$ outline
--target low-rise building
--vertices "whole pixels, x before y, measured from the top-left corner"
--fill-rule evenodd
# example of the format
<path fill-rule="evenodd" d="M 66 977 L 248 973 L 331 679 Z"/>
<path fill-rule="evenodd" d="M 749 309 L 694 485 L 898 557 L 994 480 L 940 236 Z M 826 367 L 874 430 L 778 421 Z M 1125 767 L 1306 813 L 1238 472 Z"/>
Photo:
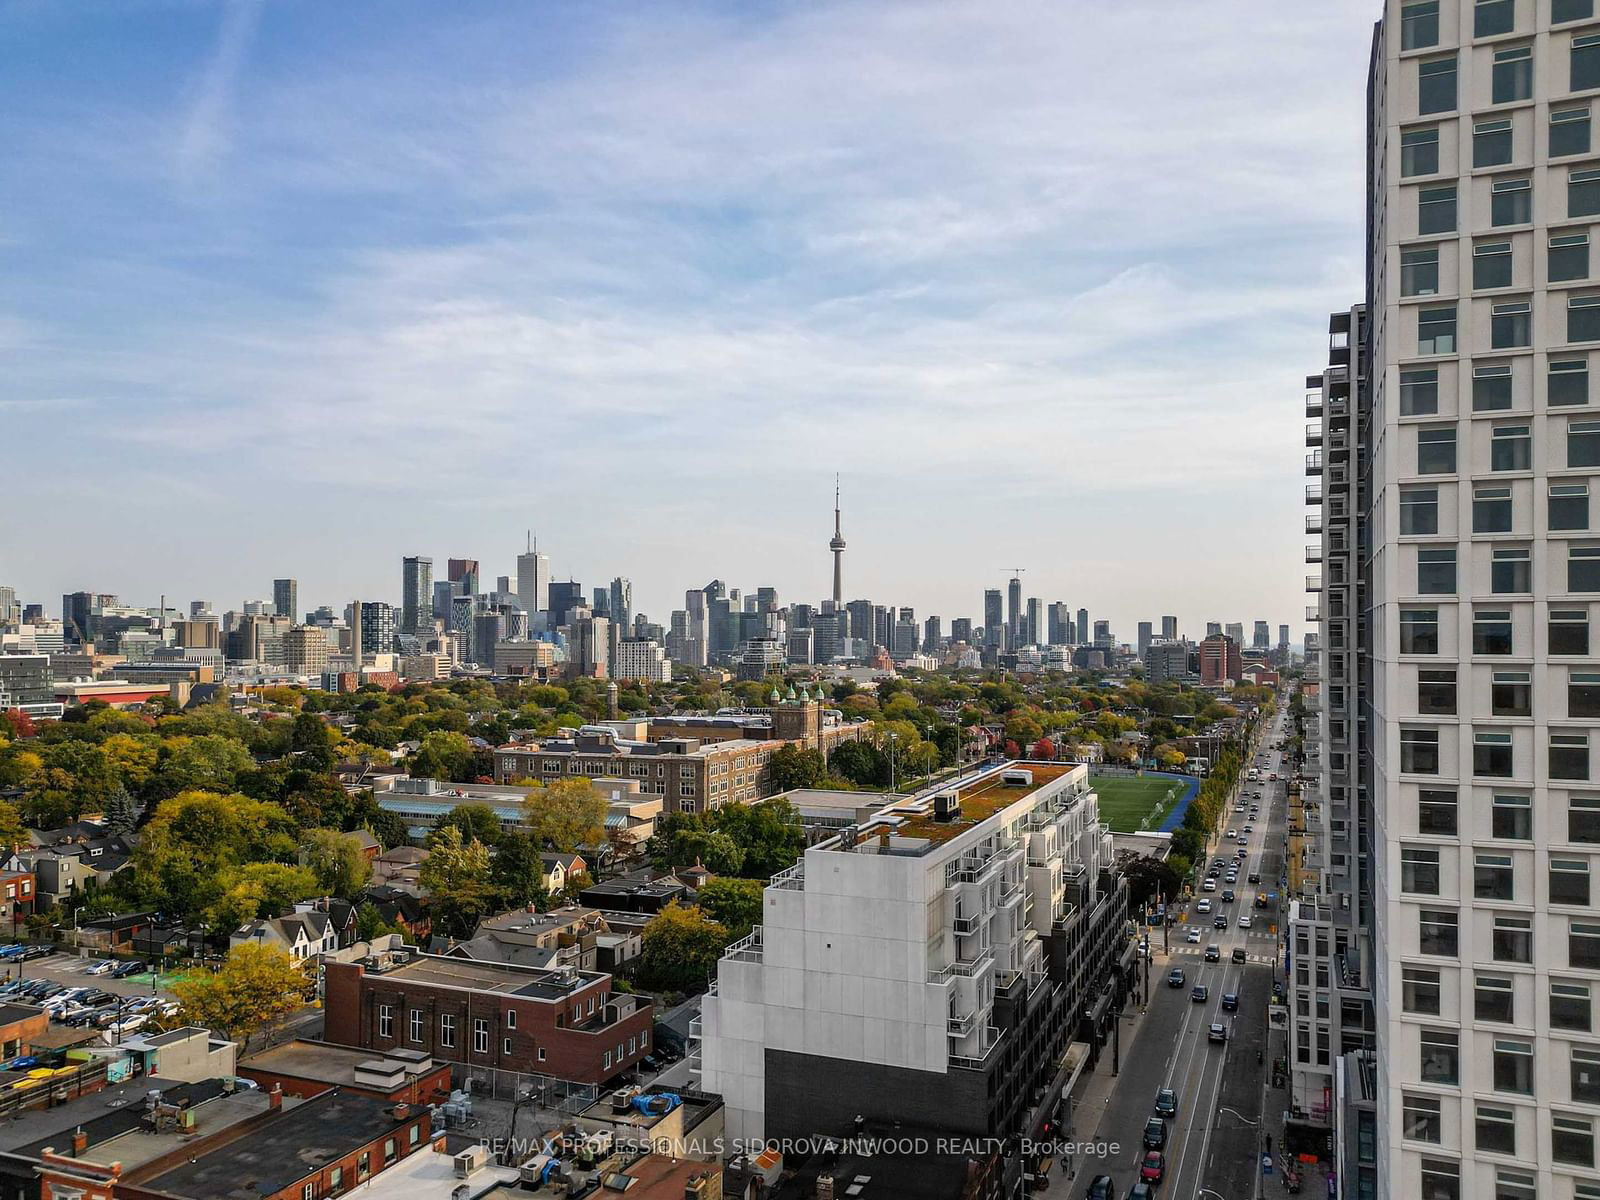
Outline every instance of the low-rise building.
<path fill-rule="evenodd" d="M 429 1105 L 447 1102 L 452 1091 L 450 1063 L 435 1060 L 425 1052 L 404 1049 L 375 1054 L 367 1050 L 304 1039 L 297 1039 L 258 1052 L 238 1066 L 238 1074 L 267 1090 L 279 1087 L 286 1098 L 308 1099 L 334 1087 L 348 1094 L 366 1096 L 390 1103 Z"/>
<path fill-rule="evenodd" d="M 338 932 L 327 913 L 316 911 L 297 911 L 280 917 L 252 920 L 230 934 L 230 947 L 248 944 L 272 945 L 284 950 L 297 963 L 326 954 L 339 948 Z"/>

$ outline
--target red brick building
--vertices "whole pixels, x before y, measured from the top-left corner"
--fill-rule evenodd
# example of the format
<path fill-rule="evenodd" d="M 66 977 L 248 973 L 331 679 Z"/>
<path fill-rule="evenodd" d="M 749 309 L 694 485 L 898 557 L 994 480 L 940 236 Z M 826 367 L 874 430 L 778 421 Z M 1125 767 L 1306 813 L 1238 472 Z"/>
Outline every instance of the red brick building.
<path fill-rule="evenodd" d="M 1238 644 L 1230 637 L 1220 634 L 1207 636 L 1199 645 L 1200 680 L 1201 686 L 1220 686 L 1225 680 L 1238 681 L 1242 678 L 1242 660 Z"/>
<path fill-rule="evenodd" d="M 375 1051 L 413 1051 L 467 1066 L 543 1074 L 571 1081 L 600 1084 L 633 1066 L 650 1050 L 653 1006 L 638 997 L 613 992 L 611 975 L 568 968 L 545 969 L 404 952 L 379 954 L 361 962 L 325 963 L 325 1040 Z"/>

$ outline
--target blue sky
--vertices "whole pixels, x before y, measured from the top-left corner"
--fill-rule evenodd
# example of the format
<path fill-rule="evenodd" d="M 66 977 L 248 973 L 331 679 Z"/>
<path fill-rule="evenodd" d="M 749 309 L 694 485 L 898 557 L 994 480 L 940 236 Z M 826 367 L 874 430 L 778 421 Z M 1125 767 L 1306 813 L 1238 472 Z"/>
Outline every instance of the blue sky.
<path fill-rule="evenodd" d="M 0 0 L 0 434 L 14 518 L 0 525 L 0 580 L 51 609 L 76 588 L 235 605 L 293 574 L 309 604 L 397 598 L 402 554 L 479 557 L 487 577 L 508 572 L 530 526 L 562 578 L 633 577 L 639 605 L 657 619 L 712 576 L 810 601 L 827 592 L 833 473 L 845 481 L 846 592 L 950 616 L 981 614 L 981 591 L 1024 564 L 1027 593 L 1087 606 L 1129 635 L 1144 616 L 1303 622 L 1302 380 L 1321 365 L 1327 313 L 1360 297 L 1364 67 L 1375 4 L 1162 0 L 942 3 L 428 3 L 303 0 Z"/>

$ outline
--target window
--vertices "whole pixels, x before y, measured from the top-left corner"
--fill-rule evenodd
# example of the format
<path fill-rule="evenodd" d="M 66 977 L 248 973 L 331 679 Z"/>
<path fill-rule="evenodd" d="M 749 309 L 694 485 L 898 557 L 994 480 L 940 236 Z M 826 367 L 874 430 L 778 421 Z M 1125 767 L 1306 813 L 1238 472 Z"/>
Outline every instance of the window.
<path fill-rule="evenodd" d="M 1505 49 L 1495 52 L 1492 70 L 1492 103 L 1498 104 L 1530 100 L 1532 92 L 1533 61 L 1531 47 L 1524 46 Z"/>
<path fill-rule="evenodd" d="M 1493 1054 L 1493 1087 L 1495 1091 L 1523 1094 L 1531 1094 L 1533 1078 L 1533 1048 L 1530 1043 L 1508 1039 L 1495 1039 Z"/>
<path fill-rule="evenodd" d="M 1400 614 L 1400 649 L 1402 654 L 1435 655 L 1439 653 L 1438 609 L 1403 609 Z"/>
<path fill-rule="evenodd" d="M 1572 218 L 1600 214 L 1600 170 L 1574 170 L 1569 173 L 1568 200 L 1568 216 Z"/>
<path fill-rule="evenodd" d="M 1552 857 L 1550 863 L 1549 891 L 1551 903 L 1587 907 L 1590 902 L 1589 864 L 1587 859 Z"/>
<path fill-rule="evenodd" d="M 1509 655 L 1513 652 L 1511 616 L 1509 610 L 1481 610 L 1474 613 L 1473 634 L 1473 653 L 1479 655 Z"/>
<path fill-rule="evenodd" d="M 1455 351 L 1456 321 L 1456 311 L 1454 306 L 1444 308 L 1418 309 L 1418 354 L 1449 354 Z"/>
<path fill-rule="evenodd" d="M 1578 280 L 1587 278 L 1589 271 L 1589 240 L 1587 234 L 1553 236 L 1549 241 L 1548 266 L 1548 277 L 1551 282 Z M 1570 330 L 1574 315 L 1569 307 L 1569 340 L 1591 340 L 1571 337 Z"/>
<path fill-rule="evenodd" d="M 358 1181 L 363 1181 L 370 1177 L 371 1169 L 371 1155 L 370 1151 L 364 1151 L 358 1156 L 357 1167 L 357 1177 Z"/>
<path fill-rule="evenodd" d="M 419 1125 L 413 1124 L 408 1131 L 408 1145 L 413 1148 L 419 1145 L 420 1139 L 420 1129 Z"/>
<path fill-rule="evenodd" d="M 1571 1099 L 1575 1102 L 1600 1105 L 1600 1052 L 1594 1048 L 1574 1046 L 1571 1051 L 1570 1068 Z"/>
<path fill-rule="evenodd" d="M 393 1037 L 393 1010 L 391 1005 L 379 1005 L 378 1036 L 386 1039 Z"/>
<path fill-rule="evenodd" d="M 1491 411 L 1512 408 L 1512 375 L 1510 364 L 1499 363 L 1473 367 L 1473 411 Z"/>
<path fill-rule="evenodd" d="M 545 1061 L 547 1056 L 546 1047 L 540 1046 L 537 1051 L 536 1057 L 539 1062 Z"/>
<path fill-rule="evenodd" d="M 1438 515 L 1438 489 L 1434 487 L 1410 487 L 1401 489 L 1399 502 L 1400 520 L 1400 531 L 1402 535 L 1424 535 L 1437 534 L 1439 530 Z"/>
<path fill-rule="evenodd" d="M 1575 92 L 1600 87 L 1600 36 L 1590 35 L 1573 38 L 1571 45 L 1570 70 L 1570 90 Z M 1454 59 L 1451 64 L 1452 91 L 1454 74 Z"/>
<path fill-rule="evenodd" d="M 1510 164 L 1513 159 L 1513 144 L 1512 121 L 1502 119 L 1475 123 L 1473 142 L 1473 167 L 1482 168 Z"/>
<path fill-rule="evenodd" d="M 1551 1119 L 1552 1137 L 1551 1157 L 1557 1162 L 1593 1168 L 1594 1164 L 1594 1136 L 1591 1118 L 1565 1114 L 1553 1114 Z"/>
<path fill-rule="evenodd" d="M 1526 347 L 1531 344 L 1531 307 L 1528 301 L 1494 305 L 1491 309 L 1491 347 L 1498 349 Z M 1452 322 L 1452 347 L 1453 343 L 1453 326 Z"/>
<path fill-rule="evenodd" d="M 1477 899 L 1503 900 L 1509 901 L 1514 899 L 1514 871 L 1511 857 L 1507 855 L 1479 853 L 1474 858 L 1474 894 Z"/>
<path fill-rule="evenodd" d="M 1437 127 L 1403 131 L 1401 138 L 1401 174 L 1403 178 L 1415 176 L 1435 174 L 1439 171 L 1439 131 Z M 1554 126 L 1552 126 L 1552 145 L 1555 138 Z M 1583 151 L 1576 151 L 1581 154 L 1588 151 L 1586 146 Z M 1586 118 L 1588 110 L 1583 110 Z"/>
<path fill-rule="evenodd" d="M 335 1166 L 330 1169 L 329 1188 L 330 1195 L 340 1195 L 344 1189 L 343 1170 L 341 1166 Z"/>
<path fill-rule="evenodd" d="M 1547 385 L 1548 403 L 1552 406 L 1567 406 L 1586 405 L 1588 397 L 1588 368 L 1586 359 L 1550 361 Z"/>
<path fill-rule="evenodd" d="M 1476 776 L 1491 778 L 1511 778 L 1514 772 L 1514 760 L 1512 736 L 1509 732 L 1479 731 L 1474 733 L 1473 750 L 1473 771 Z"/>
<path fill-rule="evenodd" d="M 303 1184 L 302 1191 L 302 1200 L 314 1200 L 316 1192 L 316 1185 L 313 1181 Z"/>
<path fill-rule="evenodd" d="M 1512 916 L 1496 916 L 1492 933 L 1492 956 L 1495 961 L 1525 964 L 1531 963 L 1532 919 Z"/>
<path fill-rule="evenodd" d="M 473 1052 L 479 1054 L 485 1054 L 489 1052 L 489 1023 L 487 1019 L 481 1018 L 473 1018 Z"/>
<path fill-rule="evenodd" d="M 1548 490 L 1548 528 L 1553 531 L 1587 530 L 1589 526 L 1589 489 L 1587 484 L 1551 484 Z"/>
<path fill-rule="evenodd" d="M 1420 189 L 1418 195 L 1418 234 L 1423 235 L 1455 232 L 1457 223 L 1457 190 L 1454 184 Z M 1595 173 L 1600 178 L 1600 172 Z"/>
<path fill-rule="evenodd" d="M 1403 729 L 1400 734 L 1401 750 L 1401 769 L 1403 773 L 1420 774 L 1439 774 L 1439 736 L 1436 730 Z"/>
<path fill-rule="evenodd" d="M 1509 487 L 1474 488 L 1473 499 L 1473 533 L 1511 533 L 1513 521 L 1511 491 Z"/>
<path fill-rule="evenodd" d="M 1474 18 L 1474 38 L 1481 38 L 1510 33 L 1514 31 L 1514 0 L 1477 0 Z"/>
<path fill-rule="evenodd" d="M 1594 0 L 1551 0 L 1551 22 L 1558 23 L 1589 19 L 1594 16 Z"/>
<path fill-rule="evenodd" d="M 1524 424 L 1496 426 L 1493 430 L 1491 441 L 1490 468 L 1494 471 L 1521 471 L 1531 469 L 1531 446 L 1530 427 Z"/>
<path fill-rule="evenodd" d="M 1531 221 L 1531 182 L 1526 179 L 1495 180 L 1491 188 L 1491 226 L 1498 227 L 1526 224 Z"/>
<path fill-rule="evenodd" d="M 1508 1024 L 1514 1023 L 1514 996 L 1512 979 L 1504 976 L 1477 974 L 1475 978 L 1474 1009 L 1476 1020 Z"/>
<path fill-rule="evenodd" d="M 506 1056 L 510 1056 L 513 1052 L 513 1040 L 509 1037 L 503 1037 L 503 1052 Z"/>
<path fill-rule="evenodd" d="M 456 1044 L 456 1017 L 451 1014 L 440 1014 L 440 1045 L 445 1048 L 454 1048 Z"/>
<path fill-rule="evenodd" d="M 1457 679 L 1455 670 L 1435 670 L 1425 669 L 1419 671 L 1418 696 L 1419 713 L 1425 715 L 1455 715 L 1457 711 Z"/>
<path fill-rule="evenodd" d="M 1493 672 L 1491 683 L 1491 715 L 1521 717 L 1531 716 L 1531 681 L 1529 672 Z"/>
<path fill-rule="evenodd" d="M 1550 1024 L 1554 1028 L 1570 1031 L 1590 1032 L 1592 1028 L 1590 987 L 1587 983 L 1552 981 L 1550 987 Z"/>
<path fill-rule="evenodd" d="M 1453 1161 L 1423 1158 L 1420 1164 L 1421 1200 L 1461 1200 L 1459 1164 Z"/>
<path fill-rule="evenodd" d="M 1439 40 L 1439 0 L 1421 0 L 1401 6 L 1401 50 L 1412 50 L 1437 45 Z"/>
<path fill-rule="evenodd" d="M 1588 615 L 1586 609 L 1572 610 L 1552 610 L 1549 615 L 1548 638 L 1548 652 L 1552 655 L 1585 655 L 1589 654 Z"/>
<path fill-rule="evenodd" d="M 1418 549 L 1418 595 L 1454 594 L 1456 590 L 1456 551 L 1454 547 L 1424 547 Z"/>
<path fill-rule="evenodd" d="M 1438 412 L 1438 371 L 1434 368 L 1403 370 L 1400 374 L 1400 412 L 1402 416 L 1430 415 Z"/>
<path fill-rule="evenodd" d="M 1574 672 L 1569 675 L 1568 690 L 1568 716 L 1576 718 L 1589 718 L 1600 717 L 1600 674 L 1585 672 Z"/>
<path fill-rule="evenodd" d="M 1494 548 L 1491 558 L 1491 590 L 1497 594 L 1528 593 L 1531 589 L 1531 562 L 1530 551 L 1525 547 Z"/>
<path fill-rule="evenodd" d="M 1600 421 L 1570 421 L 1567 430 L 1567 467 L 1600 466 Z"/>
<path fill-rule="evenodd" d="M 1550 115 L 1549 156 L 1554 157 L 1589 154 L 1591 145 L 1591 121 L 1589 108 L 1585 107 L 1575 109 L 1553 110 Z M 1437 170 L 1437 132 L 1435 129 L 1435 166 L 1433 170 Z"/>
<path fill-rule="evenodd" d="M 1454 957 L 1458 955 L 1458 914 L 1451 910 L 1433 910 L 1421 909 L 1419 913 L 1420 952 L 1424 955 Z M 1447 1082 L 1456 1082 L 1453 1078 Z"/>
<path fill-rule="evenodd" d="M 513 1030 L 517 1029 L 517 1011 L 514 1009 L 507 1009 L 504 1014 L 504 1024 L 506 1029 Z"/>
<path fill-rule="evenodd" d="M 1589 969 L 1600 969 L 1600 924 L 1573 920 L 1569 925 L 1569 965 L 1574 968 Z"/>
<path fill-rule="evenodd" d="M 1441 1006 L 1440 972 L 1433 969 L 1407 966 L 1402 969 L 1403 995 L 1403 1007 L 1406 1012 L 1439 1015 Z"/>
<path fill-rule="evenodd" d="M 1491 804 L 1491 837 L 1503 840 L 1532 840 L 1532 809 L 1530 796 L 1512 793 L 1494 795 Z"/>
<path fill-rule="evenodd" d="M 1478 1103 L 1475 1115 L 1475 1145 L 1479 1151 L 1509 1155 L 1515 1155 L 1515 1109 Z"/>
<path fill-rule="evenodd" d="M 1574 796 L 1569 798 L 1567 840 L 1572 843 L 1587 844 L 1600 844 L 1600 796 Z"/>
<path fill-rule="evenodd" d="M 1492 1200 L 1538 1200 L 1535 1176 L 1524 1172 L 1505 1169 L 1500 1169 L 1495 1172 L 1495 1189 Z"/>
<path fill-rule="evenodd" d="M 1439 294 L 1439 253 L 1437 245 L 1401 250 L 1401 295 L 1407 297 Z"/>
<path fill-rule="evenodd" d="M 1456 469 L 1456 431 L 1454 427 L 1431 427 L 1418 429 L 1418 451 L 1417 474 L 1453 474 Z"/>
<path fill-rule="evenodd" d="M 419 1044 L 423 1041 L 425 1016 L 423 1010 L 414 1008 L 409 1011 L 409 1041 Z"/>
<path fill-rule="evenodd" d="M 1401 891 L 1407 893 L 1436 896 L 1440 893 L 1440 856 L 1437 850 L 1429 848 L 1403 847 L 1401 851 Z"/>
<path fill-rule="evenodd" d="M 1600 296 L 1574 296 L 1568 298 L 1567 325 L 1567 341 L 1578 342 L 1600 340 Z"/>
<path fill-rule="evenodd" d="M 1441 1114 L 1441 1101 L 1435 1096 L 1404 1094 L 1403 1099 L 1403 1137 L 1409 1140 L 1427 1142 L 1437 1144 L 1441 1142 L 1442 1127 Z"/>
<path fill-rule="evenodd" d="M 1418 811 L 1418 828 L 1420 833 L 1447 836 L 1456 836 L 1458 831 L 1457 800 L 1455 792 L 1423 789 L 1419 792 Z"/>
<path fill-rule="evenodd" d="M 1459 1080 L 1459 1048 L 1457 1031 L 1445 1029 L 1423 1028 L 1420 1032 L 1422 1066 L 1420 1074 L 1422 1082 L 1457 1085 Z"/>
<path fill-rule="evenodd" d="M 1549 775 L 1552 780 L 1570 780 L 1585 781 L 1589 779 L 1589 768 L 1588 735 L 1583 733 L 1559 733 L 1551 732 L 1549 740 Z"/>
<path fill-rule="evenodd" d="M 396 1140 L 391 1137 L 385 1139 L 384 1143 L 383 1152 L 384 1161 L 385 1165 L 391 1165 L 396 1161 L 398 1148 Z"/>

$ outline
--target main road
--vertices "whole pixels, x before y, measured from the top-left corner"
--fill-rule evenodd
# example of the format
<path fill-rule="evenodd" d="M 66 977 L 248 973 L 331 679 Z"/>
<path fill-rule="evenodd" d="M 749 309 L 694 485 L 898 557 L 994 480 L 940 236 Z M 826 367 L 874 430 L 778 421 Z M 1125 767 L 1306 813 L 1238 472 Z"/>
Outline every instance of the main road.
<path fill-rule="evenodd" d="M 1157 1193 L 1184 1200 L 1213 1193 L 1227 1200 L 1249 1200 L 1257 1195 L 1267 1034 L 1267 1010 L 1278 946 L 1279 910 L 1253 908 L 1256 891 L 1281 892 L 1282 850 L 1287 813 L 1285 756 L 1270 748 L 1284 737 L 1285 718 L 1280 711 L 1260 739 L 1261 748 L 1246 766 L 1260 766 L 1261 780 L 1240 785 L 1246 814 L 1227 813 L 1223 826 L 1236 830 L 1252 822 L 1252 834 L 1231 840 L 1220 837 L 1209 856 L 1232 861 L 1241 843 L 1247 851 L 1233 903 L 1219 900 L 1227 884 L 1219 880 L 1217 892 L 1196 894 L 1212 898 L 1212 913 L 1199 914 L 1191 900 L 1186 919 L 1170 927 L 1171 955 L 1163 954 L 1161 930 L 1152 930 L 1151 996 L 1136 1036 L 1123 1055 L 1118 1080 L 1094 1127 L 1094 1113 L 1077 1114 L 1077 1136 L 1121 1145 L 1117 1156 L 1085 1162 L 1073 1185 L 1073 1195 L 1084 1195 L 1095 1175 L 1111 1174 L 1118 1200 L 1138 1181 L 1144 1126 L 1153 1112 L 1157 1089 L 1172 1088 L 1178 1095 L 1178 1114 L 1167 1122 L 1166 1176 Z M 1251 792 L 1262 794 L 1262 821 L 1247 817 Z M 1208 1041 L 1208 1026 L 1223 1023 L 1229 1035 L 1225 1044 Z M 1225 992 L 1240 997 L 1236 1013 L 1221 1010 Z M 1185 973 L 1182 986 L 1168 987 L 1167 976 L 1176 967 Z M 1191 945 L 1184 936 L 1192 925 L 1201 929 L 1201 942 Z M 1204 1003 L 1190 998 L 1196 984 L 1210 990 Z M 1221 961 L 1207 963 L 1204 952 L 1215 944 Z M 1228 918 L 1227 929 L 1214 929 L 1213 920 L 1218 913 Z M 1232 961 L 1235 948 L 1244 950 L 1244 964 Z M 1260 874 L 1260 885 L 1247 884 L 1251 872 Z M 1239 918 L 1249 916 L 1251 927 L 1241 928 Z M 1202 878 L 1210 862 L 1197 865 Z"/>

